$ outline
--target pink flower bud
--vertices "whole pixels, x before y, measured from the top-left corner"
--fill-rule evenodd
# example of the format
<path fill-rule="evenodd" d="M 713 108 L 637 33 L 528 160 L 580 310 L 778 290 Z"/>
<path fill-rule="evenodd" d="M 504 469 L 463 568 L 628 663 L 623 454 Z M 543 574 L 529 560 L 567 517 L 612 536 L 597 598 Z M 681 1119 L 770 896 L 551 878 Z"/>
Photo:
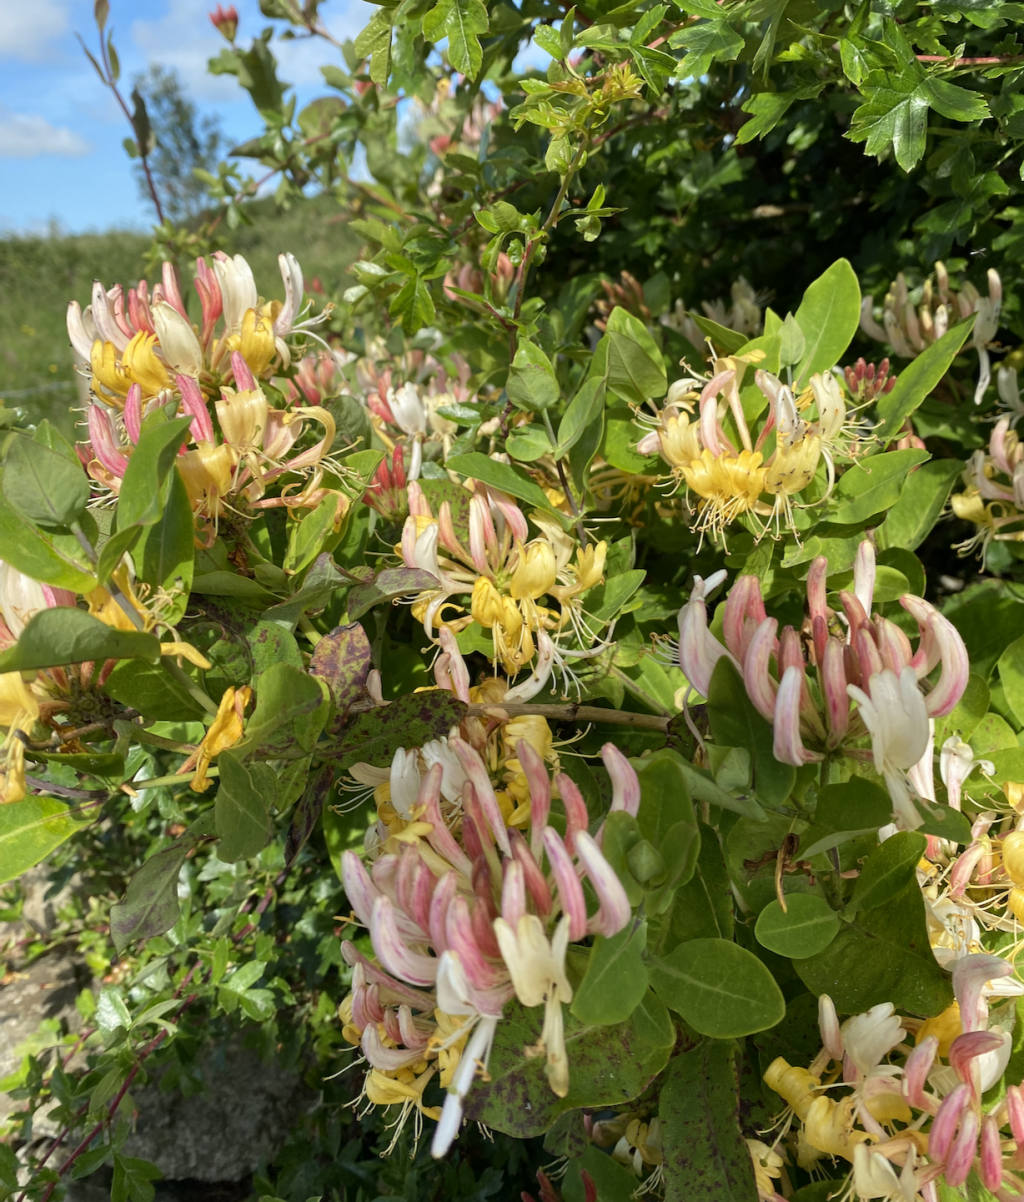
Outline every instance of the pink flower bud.
<path fill-rule="evenodd" d="M 999 1127 L 993 1115 L 987 1115 L 982 1122 L 979 1165 L 978 1166 L 979 1176 L 984 1187 L 990 1191 L 997 1191 L 1001 1186 L 1003 1174 L 1003 1162 Z"/>
<path fill-rule="evenodd" d="M 790 665 L 783 674 L 776 699 L 775 718 L 773 733 L 773 754 L 778 761 L 799 767 L 806 763 L 821 761 L 822 754 L 805 749 L 800 732 L 800 711 L 801 691 L 805 684 L 803 669 Z"/>
<path fill-rule="evenodd" d="M 127 465 L 127 459 L 113 430 L 110 416 L 106 410 L 96 402 L 89 406 L 88 415 L 88 425 L 90 442 L 95 458 L 110 475 L 118 479 L 123 478 Z"/>
<path fill-rule="evenodd" d="M 428 919 L 428 929 L 432 946 L 439 956 L 448 950 L 446 927 L 446 917 L 456 894 L 458 881 L 454 872 L 449 872 L 443 876 L 435 888 L 431 903 Z"/>
<path fill-rule="evenodd" d="M 519 762 L 526 777 L 530 795 L 531 848 L 535 856 L 540 854 L 542 832 L 547 823 L 551 806 L 551 788 L 549 775 L 543 759 L 538 751 L 525 739 L 520 739 L 517 744 L 516 751 Z M 515 923 L 509 922 L 514 927 Z"/>
<path fill-rule="evenodd" d="M 570 855 L 576 852 L 575 841 L 577 833 L 586 831 L 589 824 L 589 817 L 585 801 L 574 781 L 565 774 L 558 774 L 556 781 L 567 819 L 567 827 L 564 843 Z"/>
<path fill-rule="evenodd" d="M 723 631 L 726 647 L 739 662 L 743 662 L 751 639 L 755 630 L 765 620 L 766 616 L 758 578 L 750 575 L 738 577 L 729 593 L 724 609 Z"/>
<path fill-rule="evenodd" d="M 970 1101 L 970 1092 L 967 1085 L 961 1083 L 953 1089 L 942 1102 L 929 1131 L 929 1156 L 938 1163 L 945 1159 L 952 1143 L 954 1134 L 961 1117 Z"/>
<path fill-rule="evenodd" d="M 550 913 L 553 901 L 549 885 L 530 847 L 519 830 L 509 829 L 513 857 L 523 866 L 525 886 L 540 916 L 545 919 Z M 539 834 L 542 843 L 543 829 Z"/>
<path fill-rule="evenodd" d="M 236 388 L 243 391 L 254 391 L 257 387 L 257 382 L 247 362 L 239 351 L 233 351 L 231 355 L 232 372 Z"/>
<path fill-rule="evenodd" d="M 502 893 L 501 916 L 514 930 L 517 926 L 519 918 L 526 913 L 526 896 L 524 870 L 521 863 L 515 859 L 503 861 L 504 876 Z"/>
<path fill-rule="evenodd" d="M 1006 961 L 993 955 L 979 953 L 965 956 L 956 961 L 952 973 L 954 993 L 960 1006 L 961 1022 L 965 1033 L 985 1029 L 988 1017 L 988 1006 L 984 994 L 984 990 L 989 981 L 1012 975 L 1014 968 Z"/>
<path fill-rule="evenodd" d="M 587 928 L 588 932 L 610 936 L 615 934 L 623 928 L 632 916 L 632 910 L 624 888 L 615 872 L 603 855 L 594 840 L 584 831 L 579 831 L 576 837 L 577 854 L 600 902 L 598 912 L 590 918 Z"/>
<path fill-rule="evenodd" d="M 229 43 L 233 43 L 236 37 L 238 21 L 238 14 L 234 4 L 225 8 L 219 4 L 217 8 L 209 14 L 210 20 Z"/>
<path fill-rule="evenodd" d="M 948 1185 L 956 1187 L 965 1183 L 973 1165 L 977 1151 L 980 1126 L 980 1116 L 972 1109 L 966 1109 L 962 1114 L 960 1128 L 947 1156 L 945 1168 L 945 1180 Z"/>
<path fill-rule="evenodd" d="M 373 904 L 370 921 L 370 933 L 374 950 L 385 969 L 399 978 L 419 986 L 432 986 L 436 980 L 437 962 L 435 958 L 412 951 L 405 943 L 397 927 L 393 905 L 387 897 L 379 895 Z"/>
<path fill-rule="evenodd" d="M 778 623 L 776 618 L 766 618 L 757 627 L 748 643 L 746 655 L 743 661 L 743 679 L 747 694 L 757 711 L 769 722 L 774 721 L 777 685 L 770 673 L 770 661 L 778 646 L 776 635 Z"/>
<path fill-rule="evenodd" d="M 926 636 L 934 642 L 941 667 L 939 679 L 932 690 L 926 696 L 926 707 L 930 717 L 943 717 L 950 713 L 963 695 L 969 675 L 969 660 L 963 640 L 956 628 L 932 606 L 922 599 L 906 595 L 899 599 L 904 608 L 917 620 L 924 644 Z M 924 674 L 915 662 L 919 678 Z"/>
<path fill-rule="evenodd" d="M 724 579 L 725 572 L 717 573 L 706 581 L 696 576 L 689 601 L 678 613 L 679 636 L 678 651 L 679 666 L 694 689 L 703 697 L 707 697 L 712 675 L 718 660 L 724 656 L 728 657 L 739 670 L 740 665 L 722 644 L 708 631 L 706 604 L 706 595 Z"/>
<path fill-rule="evenodd" d="M 507 831 L 496 796 L 485 765 L 476 750 L 462 739 L 457 737 L 449 740 L 449 745 L 459 758 L 465 772 L 473 786 L 477 800 L 486 818 L 498 846 L 505 855 L 511 855 Z"/>
<path fill-rule="evenodd" d="M 546 827 L 543 834 L 543 840 L 562 911 L 569 919 L 569 940 L 577 943 L 587 932 L 587 917 L 584 893 L 571 858 L 561 838 L 553 828 Z"/>
<path fill-rule="evenodd" d="M 134 383 L 129 389 L 125 402 L 123 417 L 126 431 L 131 442 L 137 444 L 141 435 L 142 411 L 141 403 L 142 399 L 141 385 Z"/>
<path fill-rule="evenodd" d="M 875 549 L 870 540 L 866 539 L 860 543 L 856 554 L 854 568 L 854 594 L 862 606 L 866 618 L 870 618 L 876 575 Z"/>
<path fill-rule="evenodd" d="M 936 1036 L 930 1034 L 915 1047 L 905 1063 L 903 1081 L 903 1093 L 910 1105 L 916 1109 L 923 1110 L 929 1109 L 929 1099 L 923 1092 L 938 1049 L 939 1042 Z"/>
<path fill-rule="evenodd" d="M 202 442 L 213 443 L 215 439 L 214 429 L 209 411 L 198 382 L 190 376 L 179 374 L 175 379 L 181 395 L 183 411 L 191 416 L 190 433 L 197 443 Z"/>
<path fill-rule="evenodd" d="M 837 747 L 842 741 L 848 732 L 850 707 L 844 663 L 844 645 L 838 638 L 828 637 L 824 644 L 824 653 L 819 662 L 822 695 L 825 706 L 829 734 L 828 743 L 830 747 Z"/>
<path fill-rule="evenodd" d="M 471 919 L 469 905 L 464 897 L 456 896 L 448 912 L 446 923 L 446 932 L 450 950 L 457 955 L 471 986 L 476 989 L 486 990 L 495 987 L 502 979 L 498 969 L 487 960 L 480 945 L 474 923 Z"/>
<path fill-rule="evenodd" d="M 601 749 L 601 756 L 612 785 L 612 800 L 609 812 L 625 811 L 635 817 L 638 812 L 641 794 L 639 779 L 636 772 L 626 756 L 613 743 L 605 743 Z"/>

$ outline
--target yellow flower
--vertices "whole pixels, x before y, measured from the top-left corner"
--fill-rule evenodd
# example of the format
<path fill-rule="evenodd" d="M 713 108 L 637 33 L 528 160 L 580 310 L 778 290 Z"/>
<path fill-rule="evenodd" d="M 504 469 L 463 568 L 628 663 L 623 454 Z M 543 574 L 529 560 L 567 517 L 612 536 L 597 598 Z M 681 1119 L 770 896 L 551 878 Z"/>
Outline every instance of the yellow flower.
<path fill-rule="evenodd" d="M 196 792 L 206 792 L 210 783 L 207 773 L 211 760 L 224 750 L 238 742 L 242 735 L 243 727 L 243 714 L 253 691 L 246 685 L 237 689 L 231 686 L 223 694 L 216 716 L 207 731 L 196 754 L 195 776 L 191 783 L 191 789 Z"/>
<path fill-rule="evenodd" d="M 808 1144 L 833 1157 L 841 1157 L 852 1162 L 854 1146 L 871 1138 L 866 1131 L 853 1129 L 853 1110 L 857 1100 L 851 1096 L 838 1102 L 826 1096 L 818 1096 L 811 1104 L 804 1122 L 804 1131 Z"/>
<path fill-rule="evenodd" d="M 764 1082 L 785 1100 L 800 1120 L 805 1119 L 815 1098 L 814 1090 L 820 1086 L 821 1081 L 806 1068 L 790 1065 L 783 1057 L 777 1057 L 763 1075 Z"/>
<path fill-rule="evenodd" d="M 255 377 L 265 376 L 276 354 L 276 345 L 272 328 L 272 321 L 254 309 L 249 308 L 245 313 L 242 319 L 240 334 L 230 336 L 226 341 L 227 348 L 232 351 L 239 350 Z"/>
<path fill-rule="evenodd" d="M 91 358 L 91 367 L 94 384 L 98 382 L 108 393 L 116 394 L 111 403 L 119 402 L 122 406 L 132 382 L 118 362 L 116 349 L 112 343 L 97 339 L 92 345 Z"/>
<path fill-rule="evenodd" d="M 0 673 L 0 726 L 7 728 L 28 729 L 39 717 L 39 703 L 18 672 Z"/>
<path fill-rule="evenodd" d="M 5 768 L 0 777 L 0 804 L 9 804 L 22 800 L 26 794 L 25 767 L 25 745 L 16 734 L 8 739 Z"/>
<path fill-rule="evenodd" d="M 1024 831 L 1014 831 L 1007 834 L 1002 841 L 1002 856 L 1003 868 L 1014 886 L 1024 886 Z"/>
<path fill-rule="evenodd" d="M 492 582 L 486 577 L 480 575 L 475 582 L 472 590 L 471 613 L 474 620 L 483 628 L 490 629 L 502 621 L 504 613 L 504 600 Z"/>
<path fill-rule="evenodd" d="M 667 461 L 677 468 L 686 468 L 696 459 L 700 458 L 702 453 L 699 423 L 692 422 L 686 414 L 676 414 L 672 413 L 665 418 L 663 427 L 658 433 L 663 455 Z"/>
<path fill-rule="evenodd" d="M 737 457 L 722 455 L 717 457 L 705 448 L 700 457 L 681 469 L 689 488 L 702 498 L 700 528 L 720 531 L 742 514 L 754 509 L 765 486 L 765 470 L 760 452 L 741 451 Z"/>
<path fill-rule="evenodd" d="M 423 1114 L 436 1121 L 440 1120 L 441 1111 L 440 1107 L 423 1107 L 423 1093 L 426 1086 L 435 1074 L 435 1069 L 431 1067 L 417 1076 L 407 1071 L 400 1072 L 402 1077 L 410 1077 L 412 1080 L 406 1081 L 387 1075 L 382 1070 L 374 1069 L 367 1075 L 365 1082 L 366 1097 L 372 1104 L 380 1106 L 400 1105 L 404 1107 L 413 1106 Z"/>
<path fill-rule="evenodd" d="M 166 366 L 155 354 L 156 336 L 141 331 L 132 337 L 124 351 L 122 361 L 125 374 L 134 382 L 140 384 L 144 396 L 152 396 L 169 386 L 170 382 Z"/>
<path fill-rule="evenodd" d="M 215 446 L 211 443 L 201 442 L 196 449 L 178 457 L 176 461 L 194 510 L 211 517 L 218 517 L 223 511 L 224 507 L 221 499 L 230 491 L 236 459 L 231 448 L 227 445 Z"/>
<path fill-rule="evenodd" d="M 226 444 L 230 445 L 238 454 L 261 449 L 267 425 L 269 406 L 262 389 L 237 391 L 224 387 L 221 399 L 216 402 L 216 410 Z"/>
<path fill-rule="evenodd" d="M 931 1034 L 939 1040 L 938 1055 L 947 1059 L 951 1044 L 962 1032 L 959 1003 L 955 1001 L 938 1015 L 928 1018 L 918 1030 L 915 1043 L 919 1044 Z"/>
<path fill-rule="evenodd" d="M 814 477 L 821 454 L 821 439 L 815 435 L 806 435 L 788 448 L 778 447 L 765 473 L 764 489 L 770 493 L 791 496 L 805 489 Z"/>
<path fill-rule="evenodd" d="M 541 539 L 533 542 L 520 549 L 517 565 L 509 583 L 510 596 L 517 601 L 526 598 L 535 600 L 549 592 L 556 582 L 557 568 L 554 552 L 549 544 Z"/>

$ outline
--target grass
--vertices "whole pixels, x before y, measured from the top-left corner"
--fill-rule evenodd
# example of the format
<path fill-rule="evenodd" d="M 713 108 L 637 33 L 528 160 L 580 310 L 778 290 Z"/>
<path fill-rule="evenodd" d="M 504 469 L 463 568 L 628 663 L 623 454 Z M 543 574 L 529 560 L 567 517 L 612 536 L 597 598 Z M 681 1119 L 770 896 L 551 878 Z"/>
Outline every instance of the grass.
<path fill-rule="evenodd" d="M 89 302 L 93 279 L 101 279 L 108 287 L 119 281 L 128 288 L 142 277 L 144 258 L 151 242 L 147 235 L 125 230 L 96 234 L 0 238 L 0 362 L 0 402 L 25 408 L 31 421 L 48 419 L 72 437 L 82 402 L 64 321 L 69 300 L 78 300 L 83 307 Z M 276 260 L 280 251 L 294 252 L 304 269 L 307 285 L 317 278 L 328 297 L 338 295 L 352 282 L 345 272 L 358 253 L 360 242 L 345 222 L 346 215 L 332 196 L 319 196 L 280 212 L 269 199 L 252 204 L 253 224 L 231 233 L 223 249 L 242 254 L 250 261 L 261 295 L 279 298 L 283 292 Z M 186 279 L 182 289 L 194 318 L 198 313 L 198 300 Z"/>

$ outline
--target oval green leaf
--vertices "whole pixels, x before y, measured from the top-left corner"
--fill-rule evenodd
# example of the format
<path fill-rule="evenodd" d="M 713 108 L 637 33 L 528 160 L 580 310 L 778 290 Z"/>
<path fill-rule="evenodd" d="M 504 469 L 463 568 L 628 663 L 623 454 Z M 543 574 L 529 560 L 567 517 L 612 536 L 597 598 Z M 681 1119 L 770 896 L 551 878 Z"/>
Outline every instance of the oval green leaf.
<path fill-rule="evenodd" d="M 27 671 L 68 664 L 114 659 L 139 658 L 154 661 L 160 657 L 160 643 L 153 635 L 136 631 L 124 632 L 107 625 L 84 611 L 68 607 L 41 610 L 31 618 L 15 645 L 0 655 L 0 672 Z"/>
<path fill-rule="evenodd" d="M 652 961 L 649 971 L 652 985 L 663 1002 L 682 1016 L 687 1023 L 701 1034 L 720 1039 L 736 1038 L 771 1028 L 781 1021 L 785 1013 L 785 1000 L 770 971 L 753 953 L 728 940 L 713 938 L 699 938 L 683 943 L 663 959 Z"/>
<path fill-rule="evenodd" d="M 787 908 L 784 912 L 778 901 L 773 901 L 760 913 L 755 928 L 755 935 L 759 943 L 769 950 L 791 959 L 803 959 L 824 950 L 834 939 L 839 929 L 840 919 L 823 898 L 810 894 L 795 894 L 787 898 Z"/>

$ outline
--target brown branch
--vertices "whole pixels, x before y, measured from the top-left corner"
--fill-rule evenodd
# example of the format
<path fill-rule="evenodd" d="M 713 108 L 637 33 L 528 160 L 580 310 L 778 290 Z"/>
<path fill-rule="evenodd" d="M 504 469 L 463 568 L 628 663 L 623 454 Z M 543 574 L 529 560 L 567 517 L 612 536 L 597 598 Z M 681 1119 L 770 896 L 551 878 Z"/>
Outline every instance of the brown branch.
<path fill-rule="evenodd" d="M 529 715 L 541 716 L 550 721 L 563 721 L 585 723 L 605 723 L 664 733 L 668 732 L 671 719 L 665 716 L 630 712 L 574 703 L 549 705 L 526 703 L 512 703 L 493 705 L 473 703 L 468 706 L 468 717 L 491 717 L 501 710 L 510 717 Z"/>
<path fill-rule="evenodd" d="M 992 66 L 1024 61 L 1024 55 L 967 57 L 955 58 L 951 56 L 919 54 L 915 56 L 918 61 L 929 63 L 940 63 L 952 69 L 963 67 Z"/>

